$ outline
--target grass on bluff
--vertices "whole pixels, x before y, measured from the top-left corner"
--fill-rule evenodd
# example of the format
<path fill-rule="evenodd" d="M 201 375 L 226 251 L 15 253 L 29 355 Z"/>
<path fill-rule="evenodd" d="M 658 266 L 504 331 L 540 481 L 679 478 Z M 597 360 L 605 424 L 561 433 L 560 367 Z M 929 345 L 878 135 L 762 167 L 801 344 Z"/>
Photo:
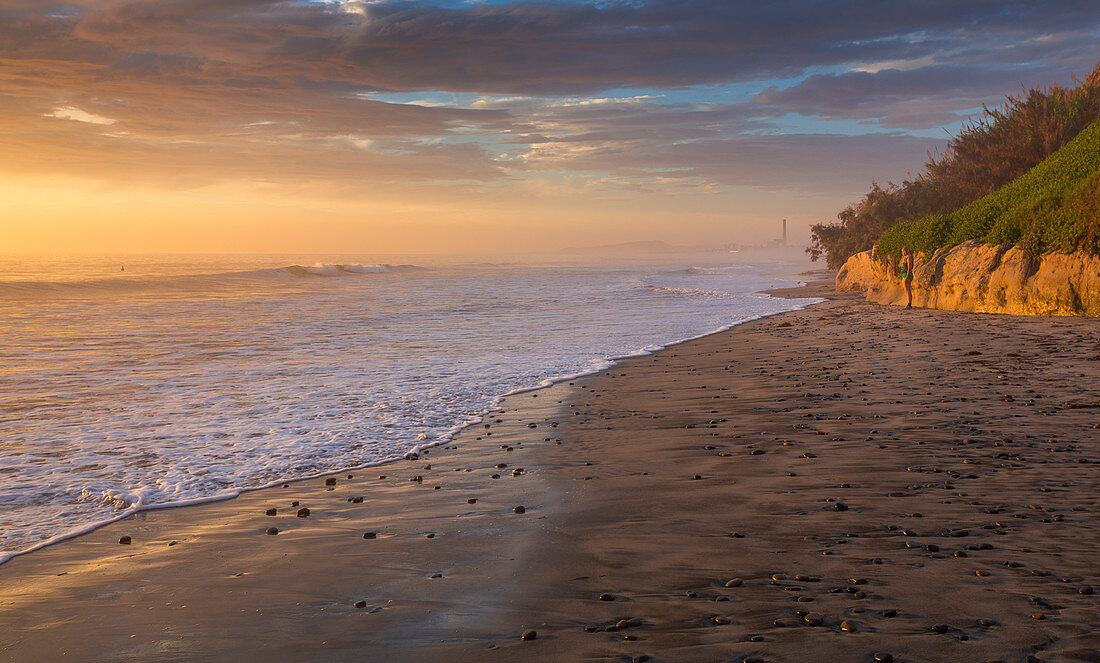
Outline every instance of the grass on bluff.
<path fill-rule="evenodd" d="M 992 244 L 1011 244 L 1021 246 L 1036 256 L 1055 251 L 1070 252 L 1080 249 L 1095 254 L 1100 252 L 1100 120 L 1091 124 L 1066 145 L 1023 175 L 991 194 L 974 201 L 951 213 L 930 215 L 914 220 L 901 222 L 886 231 L 876 246 L 876 254 L 882 257 L 899 256 L 902 246 L 907 245 L 929 257 L 937 249 L 976 239 Z"/>

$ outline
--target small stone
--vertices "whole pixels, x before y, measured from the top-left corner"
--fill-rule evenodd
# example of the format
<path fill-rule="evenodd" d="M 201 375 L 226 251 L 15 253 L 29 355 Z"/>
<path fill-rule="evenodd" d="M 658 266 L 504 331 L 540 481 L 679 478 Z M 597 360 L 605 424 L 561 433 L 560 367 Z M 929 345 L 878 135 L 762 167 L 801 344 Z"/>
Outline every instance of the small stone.
<path fill-rule="evenodd" d="M 1035 620 L 1045 620 L 1046 618 L 1044 614 L 1042 613 L 1035 613 L 1031 615 L 1031 618 Z"/>
<path fill-rule="evenodd" d="M 375 532 L 366 532 L 362 535 L 364 539 L 376 539 L 377 537 L 377 533 Z"/>
<path fill-rule="evenodd" d="M 300 518 L 304 518 L 310 516 L 311 512 L 308 508 L 303 507 L 298 510 L 296 515 Z"/>
<path fill-rule="evenodd" d="M 892 655 L 888 653 L 879 652 L 873 655 L 873 660 L 877 663 L 893 663 L 894 659 Z"/>
<path fill-rule="evenodd" d="M 989 571 L 979 569 L 975 571 L 975 575 L 979 577 L 985 577 L 990 575 Z"/>
<path fill-rule="evenodd" d="M 273 508 L 270 508 L 266 510 L 265 515 L 269 516 L 273 516 L 277 515 L 277 509 Z"/>
<path fill-rule="evenodd" d="M 328 486 L 335 486 L 337 482 L 338 481 L 334 478 L 327 478 L 325 481 L 325 485 Z"/>
<path fill-rule="evenodd" d="M 600 626 L 594 625 L 589 624 L 584 626 L 584 631 L 590 633 L 597 632 L 602 630 Z"/>
<path fill-rule="evenodd" d="M 803 621 L 807 624 L 811 626 L 820 626 L 824 622 L 824 618 L 820 614 L 816 613 L 809 613 L 803 617 Z"/>
<path fill-rule="evenodd" d="M 731 623 L 730 619 L 723 617 L 714 617 L 713 621 L 715 625 L 727 625 Z"/>
<path fill-rule="evenodd" d="M 842 621 L 840 625 L 840 630 L 844 632 L 851 633 L 857 632 L 857 627 L 853 622 L 847 621 Z"/>
<path fill-rule="evenodd" d="M 1094 591 L 1093 587 L 1089 586 L 1082 586 L 1076 591 L 1080 595 L 1093 595 Z"/>
<path fill-rule="evenodd" d="M 295 507 L 299 506 L 300 502 L 298 501 L 292 501 L 290 505 L 291 507 Z"/>
<path fill-rule="evenodd" d="M 599 595 L 598 600 L 605 602 L 614 601 L 616 597 L 612 594 L 608 593 L 604 593 Z"/>
<path fill-rule="evenodd" d="M 948 624 L 938 623 L 931 626 L 930 629 L 931 632 L 940 634 L 945 633 L 949 630 Z"/>
<path fill-rule="evenodd" d="M 265 531 L 269 535 L 277 535 L 279 532 L 278 528 L 274 527 L 270 527 Z"/>
<path fill-rule="evenodd" d="M 697 593 L 695 591 L 689 590 L 685 592 L 685 596 L 688 598 L 695 598 L 697 597 Z"/>
<path fill-rule="evenodd" d="M 837 502 L 832 505 L 833 510 L 840 512 L 847 511 L 849 508 L 847 504 L 843 502 Z"/>
<path fill-rule="evenodd" d="M 537 632 L 534 630 L 525 630 L 521 635 L 521 640 L 525 641 L 529 641 L 537 639 Z"/>
<path fill-rule="evenodd" d="M 468 498 L 468 501 L 467 499 L 468 504 L 474 504 L 478 501 L 477 500 L 476 498 Z"/>
<path fill-rule="evenodd" d="M 521 514 L 525 513 L 525 507 L 523 506 L 515 506 L 513 510 L 516 514 Z"/>
<path fill-rule="evenodd" d="M 995 620 L 982 618 L 984 619 L 978 619 L 977 622 L 978 625 L 984 628 L 989 628 L 994 626 L 998 623 Z"/>
<path fill-rule="evenodd" d="M 362 600 L 361 600 L 354 603 L 354 607 L 360 609 L 362 609 L 366 607 L 367 603 L 366 601 Z"/>
<path fill-rule="evenodd" d="M 130 545 L 132 542 L 131 536 L 123 536 L 119 538 L 118 543 L 124 545 Z"/>
<path fill-rule="evenodd" d="M 726 588 L 732 588 L 741 586 L 743 584 L 743 580 L 740 578 L 732 578 L 725 583 Z"/>

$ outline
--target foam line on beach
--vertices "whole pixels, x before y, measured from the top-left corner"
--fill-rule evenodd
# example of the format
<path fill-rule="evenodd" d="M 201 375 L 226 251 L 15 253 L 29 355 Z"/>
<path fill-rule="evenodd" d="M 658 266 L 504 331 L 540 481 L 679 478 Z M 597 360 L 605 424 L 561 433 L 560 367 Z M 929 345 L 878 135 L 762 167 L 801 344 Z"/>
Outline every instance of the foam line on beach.
<path fill-rule="evenodd" d="M 821 297 L 800 299 L 786 299 L 791 307 L 786 310 L 749 316 L 700 334 L 664 343 L 648 345 L 635 351 L 598 360 L 582 371 L 552 376 L 533 385 L 512 390 L 494 397 L 483 411 L 465 418 L 434 439 L 413 446 L 405 451 L 367 462 L 300 476 L 282 478 L 259 485 L 232 489 L 200 497 L 153 504 L 136 503 L 111 517 L 93 521 L 34 544 L 24 549 L 0 554 L 0 565 L 16 557 L 86 534 L 106 525 L 146 511 L 190 506 L 233 499 L 244 493 L 272 488 L 286 483 L 310 480 L 387 464 L 450 442 L 464 429 L 483 422 L 485 417 L 499 410 L 501 402 L 509 396 L 537 391 L 559 383 L 595 374 L 612 367 L 618 361 L 645 356 L 684 343 L 727 331 L 739 325 L 763 318 L 799 310 L 824 301 Z M 755 293 L 759 298 L 778 299 L 763 293 Z M 803 286 L 804 282 L 798 281 L 794 285 Z"/>

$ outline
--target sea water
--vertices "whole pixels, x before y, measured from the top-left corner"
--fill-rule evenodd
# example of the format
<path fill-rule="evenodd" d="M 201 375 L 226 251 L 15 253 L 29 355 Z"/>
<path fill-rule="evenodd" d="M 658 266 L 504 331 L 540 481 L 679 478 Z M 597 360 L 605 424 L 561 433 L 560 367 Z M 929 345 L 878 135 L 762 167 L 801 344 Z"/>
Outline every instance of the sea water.
<path fill-rule="evenodd" d="M 763 316 L 805 306 L 813 300 L 770 299 L 759 290 L 795 284 L 776 275 L 792 269 L 775 261 L 707 253 L 701 257 L 645 260 L 570 259 L 497 261 L 407 256 L 0 256 L 0 561 L 143 509 L 225 498 L 250 488 L 391 460 L 413 449 L 448 441 L 455 432 L 494 407 L 503 395 L 607 367 L 613 359 L 638 354 Z"/>

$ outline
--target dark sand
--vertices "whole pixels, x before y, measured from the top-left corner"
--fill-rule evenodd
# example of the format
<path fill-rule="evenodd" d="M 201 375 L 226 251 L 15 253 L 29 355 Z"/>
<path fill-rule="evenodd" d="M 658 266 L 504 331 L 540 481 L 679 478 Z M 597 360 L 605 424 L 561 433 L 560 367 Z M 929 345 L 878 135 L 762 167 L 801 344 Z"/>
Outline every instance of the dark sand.
<path fill-rule="evenodd" d="M 769 318 L 620 364 L 596 376 L 507 399 L 500 414 L 421 458 L 342 476 L 333 487 L 318 478 L 203 506 L 148 512 L 0 565 L 0 661 L 630 661 L 871 661 L 874 652 L 888 652 L 898 662 L 1100 661 L 1100 597 L 1100 554 L 1100 324 L 1094 319 L 1013 317 L 883 307 L 829 292 L 833 300 L 806 310 Z M 798 611 L 820 615 L 821 625 L 808 626 Z M 825 291 L 819 286 L 792 291 L 800 297 Z M 526 629 L 537 630 L 537 640 L 520 641 Z M 296 518 L 294 500 L 312 512 Z"/>

